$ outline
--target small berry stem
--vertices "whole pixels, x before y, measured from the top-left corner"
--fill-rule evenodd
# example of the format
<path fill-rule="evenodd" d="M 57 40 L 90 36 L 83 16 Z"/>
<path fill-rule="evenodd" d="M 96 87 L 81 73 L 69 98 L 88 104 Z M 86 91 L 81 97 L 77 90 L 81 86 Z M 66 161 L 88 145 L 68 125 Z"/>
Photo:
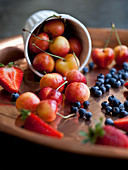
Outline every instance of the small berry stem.
<path fill-rule="evenodd" d="M 64 85 L 69 82 L 67 81 L 66 81 L 60 85 L 56 90 L 58 90 Z"/>
<path fill-rule="evenodd" d="M 67 115 L 68 116 L 65 116 L 57 112 L 57 116 L 58 115 L 63 118 L 66 119 L 76 115 L 75 113 Z"/>
<path fill-rule="evenodd" d="M 122 45 L 122 44 L 119 37 L 115 27 L 115 25 L 116 24 L 112 23 L 112 27 L 114 31 L 118 42 L 121 47 Z"/>
<path fill-rule="evenodd" d="M 65 61 L 67 60 L 61 57 L 50 53 L 43 50 L 36 45 L 34 44 L 36 43 L 32 43 L 33 47 L 34 46 L 45 53 L 46 53 L 56 58 L 63 59 L 61 60 Z"/>
<path fill-rule="evenodd" d="M 30 31 L 23 28 L 23 31 L 25 31 L 29 33 L 38 39 L 45 41 L 47 41 L 53 43 L 53 40 L 47 40 L 43 39 L 32 33 Z"/>

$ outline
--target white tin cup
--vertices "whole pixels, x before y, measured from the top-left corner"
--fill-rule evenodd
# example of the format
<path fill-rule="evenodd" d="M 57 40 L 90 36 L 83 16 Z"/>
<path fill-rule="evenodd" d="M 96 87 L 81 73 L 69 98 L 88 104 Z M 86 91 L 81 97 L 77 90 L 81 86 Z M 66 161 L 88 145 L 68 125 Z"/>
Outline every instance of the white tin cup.
<path fill-rule="evenodd" d="M 31 33 L 45 21 L 47 20 L 56 19 L 57 17 L 61 17 L 61 19 L 63 19 L 69 22 L 71 27 L 73 31 L 77 36 L 80 40 L 82 45 L 82 51 L 79 57 L 80 63 L 80 65 L 79 70 L 82 71 L 82 70 L 87 63 L 89 59 L 91 53 L 92 45 L 90 36 L 88 31 L 86 27 L 79 21 L 75 18 L 69 15 L 65 14 L 59 14 L 54 11 L 48 10 L 41 10 L 43 11 L 39 11 L 31 15 L 27 20 L 25 24 L 24 29 L 25 29 L 31 32 Z M 30 60 L 28 52 L 28 46 L 29 40 L 31 36 L 31 35 L 29 32 L 23 31 L 22 36 L 23 36 L 24 44 L 24 51 L 27 62 L 30 69 L 37 75 L 41 77 L 44 75 L 34 69 Z M 55 17 L 50 17 L 53 16 Z"/>

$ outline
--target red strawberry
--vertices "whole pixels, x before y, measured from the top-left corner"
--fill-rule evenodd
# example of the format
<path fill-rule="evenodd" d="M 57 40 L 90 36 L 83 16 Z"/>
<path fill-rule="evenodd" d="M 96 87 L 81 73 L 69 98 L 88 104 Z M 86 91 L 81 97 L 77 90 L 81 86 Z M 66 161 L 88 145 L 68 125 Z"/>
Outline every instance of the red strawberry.
<path fill-rule="evenodd" d="M 87 134 L 84 132 L 80 132 L 80 134 L 87 137 L 88 138 L 83 141 L 85 144 L 85 142 L 90 141 L 92 143 L 104 145 L 106 145 L 120 147 L 128 147 L 128 139 L 127 135 L 126 135 L 115 127 L 114 127 L 110 125 L 106 125 L 102 127 L 101 122 L 95 125 L 95 129 L 89 128 L 89 133 Z"/>
<path fill-rule="evenodd" d="M 128 83 L 127 81 L 124 85 L 128 90 Z"/>
<path fill-rule="evenodd" d="M 114 121 L 114 126 L 118 128 L 127 132 L 128 132 L 128 117 L 123 117 L 125 118 L 121 118 Z"/>
<path fill-rule="evenodd" d="M 60 132 L 53 128 L 48 124 L 45 122 L 40 118 L 36 115 L 26 110 L 21 110 L 22 118 L 23 119 L 25 119 L 24 126 L 25 129 L 35 132 L 46 135 L 53 137 L 61 138 L 63 137 L 63 133 Z"/>
<path fill-rule="evenodd" d="M 0 84 L 4 89 L 10 93 L 18 92 L 23 78 L 23 71 L 19 68 L 12 66 L 10 67 L 2 65 L 2 67 L 0 67 Z"/>

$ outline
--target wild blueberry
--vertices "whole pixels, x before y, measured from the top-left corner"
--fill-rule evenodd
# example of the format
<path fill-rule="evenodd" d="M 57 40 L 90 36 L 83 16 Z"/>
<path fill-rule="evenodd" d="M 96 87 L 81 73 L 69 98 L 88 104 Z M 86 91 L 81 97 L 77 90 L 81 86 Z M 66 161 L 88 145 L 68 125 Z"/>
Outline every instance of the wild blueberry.
<path fill-rule="evenodd" d="M 112 73 L 112 72 L 116 73 L 118 71 L 114 68 L 111 68 L 109 72 Z"/>
<path fill-rule="evenodd" d="M 97 78 L 104 78 L 104 76 L 101 72 L 100 74 L 98 74 Z"/>
<path fill-rule="evenodd" d="M 106 114 L 110 114 L 112 111 L 112 107 L 110 106 L 108 106 L 105 108 Z"/>
<path fill-rule="evenodd" d="M 128 112 L 124 110 L 121 110 L 120 113 L 120 118 L 122 118 L 128 116 Z"/>
<path fill-rule="evenodd" d="M 94 62 L 90 62 L 88 65 L 90 70 L 92 70 L 94 67 Z"/>
<path fill-rule="evenodd" d="M 111 87 L 111 85 L 110 84 L 106 84 L 105 87 L 106 87 L 106 91 L 109 91 Z"/>
<path fill-rule="evenodd" d="M 107 103 L 109 102 L 105 101 L 101 103 L 102 108 L 104 109 L 108 106 L 110 105 Z"/>
<path fill-rule="evenodd" d="M 113 95 L 112 95 L 108 97 L 108 100 L 111 104 L 113 101 L 114 100 L 117 98 Z"/>
<path fill-rule="evenodd" d="M 106 91 L 106 88 L 107 87 L 103 86 L 101 87 L 100 88 L 100 89 L 102 92 L 103 95 Z"/>
<path fill-rule="evenodd" d="M 97 86 L 92 86 L 90 90 L 91 94 L 92 94 L 97 90 L 100 88 Z"/>
<path fill-rule="evenodd" d="M 85 116 L 88 120 L 89 119 L 92 117 L 92 113 L 90 112 L 86 112 Z"/>
<path fill-rule="evenodd" d="M 105 79 L 109 79 L 113 76 L 109 73 L 107 75 L 106 73 Z"/>
<path fill-rule="evenodd" d="M 15 92 L 16 93 L 12 93 L 11 96 L 11 101 L 14 102 L 16 101 L 19 96 L 19 94 Z"/>
<path fill-rule="evenodd" d="M 89 71 L 88 67 L 84 67 L 83 69 L 83 73 L 85 73 L 85 74 L 89 72 Z"/>
<path fill-rule="evenodd" d="M 112 110 L 112 114 L 113 116 L 117 116 L 120 112 L 120 111 L 119 107 L 113 107 Z"/>
<path fill-rule="evenodd" d="M 96 97 L 98 97 L 102 96 L 102 91 L 100 90 L 96 90 L 94 93 Z"/>
<path fill-rule="evenodd" d="M 78 100 L 75 104 L 74 102 L 74 106 L 78 108 L 78 110 L 81 106 L 81 104 Z"/>
<path fill-rule="evenodd" d="M 114 123 L 112 119 L 108 118 L 106 118 L 105 123 L 105 125 L 114 125 Z"/>
<path fill-rule="evenodd" d="M 79 113 L 80 117 L 84 118 L 85 117 L 87 112 L 84 108 L 80 108 L 79 111 Z"/>
<path fill-rule="evenodd" d="M 71 113 L 77 113 L 78 111 L 78 107 L 73 106 L 72 105 L 70 109 Z"/>
<path fill-rule="evenodd" d="M 83 105 L 85 109 L 88 108 L 89 104 L 89 101 L 85 101 L 84 100 Z"/>
<path fill-rule="evenodd" d="M 100 87 L 102 84 L 102 82 L 98 81 L 96 81 L 95 86 L 96 86 Z"/>

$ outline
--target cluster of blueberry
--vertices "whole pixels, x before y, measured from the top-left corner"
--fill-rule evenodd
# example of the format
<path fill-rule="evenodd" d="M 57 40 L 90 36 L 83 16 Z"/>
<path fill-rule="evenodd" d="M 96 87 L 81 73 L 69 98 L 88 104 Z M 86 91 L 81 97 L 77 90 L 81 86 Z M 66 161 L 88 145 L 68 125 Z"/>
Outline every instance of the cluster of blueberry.
<path fill-rule="evenodd" d="M 97 80 L 94 86 L 92 86 L 90 90 L 91 94 L 92 94 L 97 97 L 99 97 L 106 92 L 110 90 L 109 89 L 112 87 L 115 88 L 119 88 L 119 87 L 124 85 L 126 79 L 127 81 L 128 77 L 128 63 L 123 63 L 123 69 L 118 71 L 117 73 L 117 70 L 115 68 L 111 68 L 108 74 L 107 73 L 105 77 L 103 74 L 99 74 L 97 77 Z"/>
<path fill-rule="evenodd" d="M 128 97 L 127 97 L 125 102 L 123 103 L 119 101 L 121 100 L 117 99 L 114 95 L 108 97 L 108 101 L 109 102 L 105 101 L 101 103 L 102 109 L 104 109 L 106 114 L 108 114 L 114 116 L 119 116 L 121 118 L 127 116 L 128 116 Z"/>
<path fill-rule="evenodd" d="M 83 102 L 83 106 L 84 108 L 81 107 L 81 103 L 78 101 L 72 105 L 70 109 L 71 111 L 71 113 L 75 113 L 75 114 L 79 113 L 80 118 L 82 118 L 86 119 L 84 118 L 89 119 L 92 117 L 92 113 L 91 112 L 87 112 L 86 110 L 89 106 L 89 102 L 87 101 L 85 101 Z"/>

